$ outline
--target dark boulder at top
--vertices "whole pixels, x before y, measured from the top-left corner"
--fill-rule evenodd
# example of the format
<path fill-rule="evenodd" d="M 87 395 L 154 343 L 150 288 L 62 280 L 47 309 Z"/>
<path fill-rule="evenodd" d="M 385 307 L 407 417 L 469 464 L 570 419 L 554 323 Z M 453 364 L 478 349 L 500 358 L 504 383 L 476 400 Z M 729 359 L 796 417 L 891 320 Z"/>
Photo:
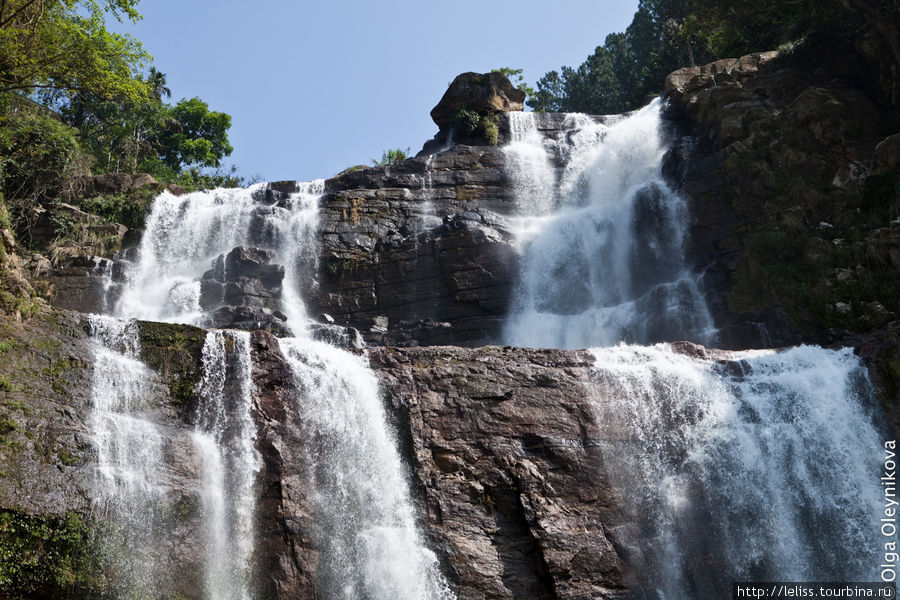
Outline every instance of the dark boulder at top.
<path fill-rule="evenodd" d="M 497 72 L 482 74 L 468 72 L 459 75 L 455 78 L 439 102 L 432 110 L 430 114 L 435 123 L 442 129 L 451 127 L 457 111 L 463 108 L 484 115 L 513 111 L 520 111 L 524 109 L 525 93 L 515 88 L 506 76 Z"/>

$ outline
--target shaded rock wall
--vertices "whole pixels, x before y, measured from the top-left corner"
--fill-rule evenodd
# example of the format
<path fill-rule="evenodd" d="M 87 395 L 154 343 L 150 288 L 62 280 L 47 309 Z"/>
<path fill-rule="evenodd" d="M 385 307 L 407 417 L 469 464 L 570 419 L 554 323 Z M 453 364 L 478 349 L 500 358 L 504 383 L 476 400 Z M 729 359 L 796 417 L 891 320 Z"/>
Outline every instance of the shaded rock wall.
<path fill-rule="evenodd" d="M 691 253 L 698 267 L 707 269 L 708 298 L 719 323 L 724 325 L 722 347 L 757 347 L 811 341 L 829 344 L 852 339 L 850 334 L 874 331 L 896 318 L 900 312 L 896 290 L 900 282 L 900 173 L 892 135 L 900 129 L 900 117 L 872 85 L 865 63 L 851 54 L 783 55 L 767 52 L 676 71 L 667 78 L 665 88 L 671 102 L 670 118 L 682 121 L 684 135 L 674 143 L 665 171 L 689 196 L 692 208 Z"/>
<path fill-rule="evenodd" d="M 396 165 L 345 173 L 326 182 L 326 194 L 320 204 L 321 253 L 318 285 L 308 301 L 313 313 L 328 312 L 340 323 L 359 328 L 370 342 L 402 343 L 414 338 L 420 343 L 473 344 L 495 338 L 515 282 L 518 261 L 505 218 L 513 211 L 513 200 L 502 168 L 506 161 L 502 151 L 493 147 L 456 146 L 450 150 L 430 157 L 413 158 Z M 374 323 L 377 316 L 387 317 L 387 328 Z"/>

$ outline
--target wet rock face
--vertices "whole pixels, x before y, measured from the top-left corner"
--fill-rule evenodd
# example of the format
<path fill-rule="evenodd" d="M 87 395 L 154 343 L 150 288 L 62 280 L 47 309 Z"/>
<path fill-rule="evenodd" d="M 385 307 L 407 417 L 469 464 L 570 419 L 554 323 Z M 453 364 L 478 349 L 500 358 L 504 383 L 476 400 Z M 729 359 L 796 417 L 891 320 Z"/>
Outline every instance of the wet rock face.
<path fill-rule="evenodd" d="M 414 481 L 424 504 L 426 528 L 462 598 L 626 598 L 627 570 L 612 540 L 612 531 L 622 523 L 603 469 L 603 457 L 597 444 L 600 434 L 584 389 L 593 360 L 583 352 L 488 348 L 473 350 L 454 348 L 375 349 L 369 353 L 371 363 L 385 383 L 386 394 L 412 467 Z"/>
<path fill-rule="evenodd" d="M 257 504 L 258 520 L 255 559 L 260 597 L 287 598 L 306 600 L 315 600 L 315 570 L 318 558 L 318 549 L 313 541 L 313 518 L 311 492 L 312 475 L 306 457 L 305 437 L 296 404 L 298 394 L 290 368 L 282 355 L 276 339 L 270 333 L 258 331 L 252 334 L 251 345 L 254 366 L 253 379 L 257 394 L 255 419 L 258 424 L 257 447 L 263 457 L 262 492 Z"/>
<path fill-rule="evenodd" d="M 220 255 L 213 263 L 212 268 L 203 275 L 201 282 L 200 306 L 209 316 L 211 324 L 216 328 L 261 329 L 284 333 L 286 317 L 279 309 L 284 269 L 282 265 L 268 263 L 275 257 L 274 251 L 243 247 L 237 247 L 225 255 Z"/>

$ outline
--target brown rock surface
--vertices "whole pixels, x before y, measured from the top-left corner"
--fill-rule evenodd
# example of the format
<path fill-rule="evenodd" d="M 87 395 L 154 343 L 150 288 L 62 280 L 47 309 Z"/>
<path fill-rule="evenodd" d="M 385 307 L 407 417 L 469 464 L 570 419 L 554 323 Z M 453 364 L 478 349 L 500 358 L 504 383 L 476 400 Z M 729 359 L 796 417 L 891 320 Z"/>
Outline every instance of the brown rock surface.
<path fill-rule="evenodd" d="M 432 540 L 449 565 L 461 599 L 476 598 L 626 598 L 626 568 L 611 540 L 611 530 L 617 522 L 615 494 L 606 481 L 598 440 L 599 434 L 584 387 L 594 360 L 584 353 L 486 347 L 475 351 L 456 348 L 375 349 L 369 355 L 373 367 L 380 373 L 411 459 L 414 481 L 424 499 L 425 525 Z"/>

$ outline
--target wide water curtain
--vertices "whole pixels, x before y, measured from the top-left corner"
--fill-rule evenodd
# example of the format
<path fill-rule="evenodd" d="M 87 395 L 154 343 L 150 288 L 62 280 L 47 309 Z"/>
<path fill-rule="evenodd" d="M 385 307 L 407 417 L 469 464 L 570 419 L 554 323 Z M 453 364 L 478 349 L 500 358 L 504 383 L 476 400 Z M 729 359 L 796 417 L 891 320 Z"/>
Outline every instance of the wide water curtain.
<path fill-rule="evenodd" d="M 849 349 L 834 351 L 804 346 L 781 352 L 737 352 L 725 362 L 690 358 L 661 345 L 653 347 L 622 346 L 594 350 L 598 390 L 614 390 L 597 396 L 595 405 L 598 421 L 608 428 L 604 448 L 614 483 L 621 486 L 640 526 L 635 538 L 619 540 L 627 547 L 642 549 L 628 557 L 641 574 L 650 597 L 677 599 L 730 597 L 733 581 L 879 581 L 879 518 L 883 510 L 883 492 L 879 484 L 882 435 L 873 421 L 876 410 L 864 369 Z"/>
<path fill-rule="evenodd" d="M 599 119 L 578 114 L 567 115 L 563 128 L 569 134 L 549 138 L 536 129 L 535 115 L 510 113 L 513 141 L 505 149 L 520 216 L 519 242 L 523 253 L 520 281 L 504 333 L 505 343 L 536 347 L 579 348 L 617 343 L 623 340 L 640 344 L 681 338 L 709 344 L 715 332 L 696 278 L 684 262 L 684 235 L 689 221 L 685 200 L 665 183 L 660 172 L 665 145 L 661 135 L 660 104 L 657 100 L 634 115 Z"/>
<path fill-rule="evenodd" d="M 140 345 L 136 327 L 132 322 L 91 314 L 89 324 L 94 354 L 90 427 L 98 457 L 98 476 L 94 503 L 96 512 L 112 517 L 121 528 L 110 542 L 113 562 L 120 575 L 116 590 L 125 597 L 150 597 L 161 568 L 157 558 L 161 550 L 158 542 L 160 509 L 166 505 L 168 498 L 163 484 L 165 431 L 155 424 L 150 416 L 150 407 L 164 393 L 155 374 L 139 360 Z"/>

